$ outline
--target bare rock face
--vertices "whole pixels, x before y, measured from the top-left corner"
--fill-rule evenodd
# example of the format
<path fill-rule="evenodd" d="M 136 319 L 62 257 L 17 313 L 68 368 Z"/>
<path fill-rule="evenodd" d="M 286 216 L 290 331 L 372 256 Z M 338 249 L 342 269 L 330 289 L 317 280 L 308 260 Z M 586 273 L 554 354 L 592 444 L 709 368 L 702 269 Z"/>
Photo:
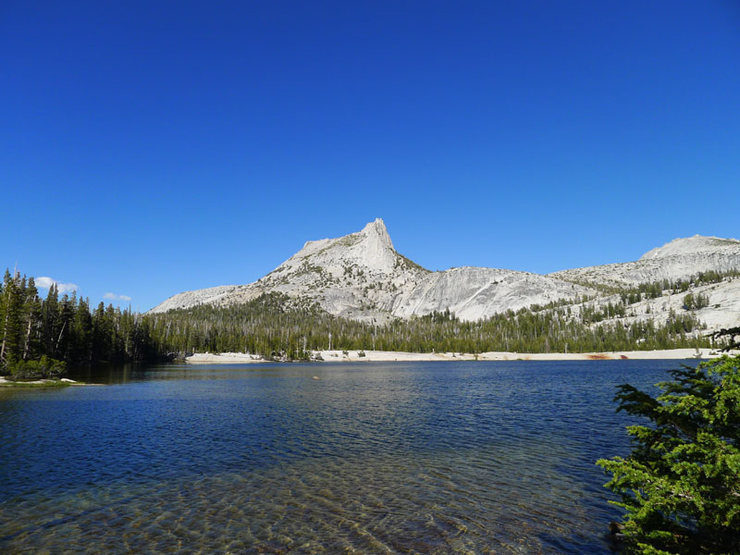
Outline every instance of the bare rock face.
<path fill-rule="evenodd" d="M 357 268 L 365 270 L 374 276 L 386 276 L 392 274 L 396 267 L 397 255 L 382 219 L 367 224 L 362 231 L 336 239 L 324 239 L 316 241 L 308 241 L 301 250 L 259 281 L 265 283 L 282 279 L 281 274 L 297 277 L 318 269 L 335 278 L 340 279 L 348 275 L 348 268 Z"/>
<path fill-rule="evenodd" d="M 390 317 L 395 298 L 407 292 L 429 272 L 396 252 L 383 220 L 377 219 L 365 226 L 361 231 L 343 237 L 306 242 L 303 248 L 271 272 L 253 284 L 233 287 L 228 293 L 223 295 L 210 289 L 178 294 L 149 311 L 160 312 L 204 303 L 224 305 L 247 302 L 262 293 L 279 292 L 306 302 L 316 302 L 330 313 L 356 319 L 377 319 L 384 321 Z"/>
<path fill-rule="evenodd" d="M 184 292 L 177 294 L 167 299 L 149 311 L 147 313 L 161 313 L 179 309 L 185 309 L 204 304 L 217 304 L 227 298 L 242 286 L 229 285 Z"/>
<path fill-rule="evenodd" d="M 463 267 L 429 274 L 407 294 L 398 298 L 392 312 L 395 316 L 406 317 L 431 313 L 448 309 L 462 320 L 474 321 L 489 317 L 496 313 L 515 310 L 535 304 L 542 305 L 564 299 L 569 299 L 596 292 L 590 289 L 570 283 L 540 275 L 516 271 L 473 267 Z"/>
<path fill-rule="evenodd" d="M 676 239 L 663 246 L 648 251 L 638 261 L 574 269 L 557 272 L 549 276 L 582 284 L 604 285 L 621 287 L 666 280 L 670 281 L 688 278 L 707 271 L 726 272 L 740 269 L 740 241 L 733 239 L 724 239 L 697 235 L 693 237 Z"/>
<path fill-rule="evenodd" d="M 662 246 L 651 250 L 644 254 L 639 260 L 642 261 L 647 260 L 664 259 L 675 256 L 714 256 L 718 257 L 727 256 L 731 257 L 736 256 L 740 253 L 740 242 L 736 239 L 726 239 L 709 236 L 696 235 L 689 238 L 682 238 L 676 239 Z"/>
<path fill-rule="evenodd" d="M 315 302 L 330 313 L 356 319 L 387 319 L 395 297 L 405 292 L 430 272 L 408 260 L 396 252 L 384 223 L 380 218 L 366 225 L 360 232 L 338 238 L 307 242 L 301 250 L 253 285 L 264 292 L 280 292 L 292 297 Z"/>
<path fill-rule="evenodd" d="M 604 297 L 603 286 L 622 287 L 665 279 L 672 280 L 690 277 L 700 272 L 740 270 L 740 240 L 698 236 L 676 240 L 646 253 L 638 261 L 575 269 L 544 275 L 500 269 L 469 267 L 455 268 L 440 272 L 431 272 L 414 263 L 396 251 L 383 221 L 377 218 L 360 231 L 343 237 L 307 242 L 302 249 L 258 281 L 245 285 L 224 286 L 181 293 L 168 299 L 150 311 L 154 313 L 206 304 L 223 306 L 248 302 L 263 293 L 280 292 L 301 303 L 316 303 L 329 313 L 359 320 L 372 320 L 383 323 L 394 317 L 405 318 L 448 310 L 463 320 L 478 320 L 506 311 L 587 297 Z M 707 310 L 706 321 L 733 319 L 732 309 L 718 320 Z M 732 299 L 724 299 L 724 311 L 738 303 Z M 720 284 L 715 293 L 719 299 L 726 287 Z M 736 287 L 727 289 L 731 297 Z"/>

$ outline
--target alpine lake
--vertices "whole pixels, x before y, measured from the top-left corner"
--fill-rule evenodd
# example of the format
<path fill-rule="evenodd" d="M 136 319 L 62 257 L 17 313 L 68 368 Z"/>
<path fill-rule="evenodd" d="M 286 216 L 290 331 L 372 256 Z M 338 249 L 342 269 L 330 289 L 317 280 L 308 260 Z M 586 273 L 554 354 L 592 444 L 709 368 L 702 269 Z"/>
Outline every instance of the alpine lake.
<path fill-rule="evenodd" d="M 620 361 L 265 364 L 239 365 L 165 365 L 92 369 L 70 376 L 97 386 L 0 390 L 0 552 L 26 552 L 415 553 L 609 553 L 608 523 L 620 519 L 621 511 L 607 502 L 615 497 L 602 487 L 609 478 L 594 463 L 598 458 L 629 454 L 631 444 L 624 427 L 636 420 L 615 410 L 616 385 L 626 383 L 653 391 L 652 385 L 669 378 L 667 371 L 689 361 Z"/>

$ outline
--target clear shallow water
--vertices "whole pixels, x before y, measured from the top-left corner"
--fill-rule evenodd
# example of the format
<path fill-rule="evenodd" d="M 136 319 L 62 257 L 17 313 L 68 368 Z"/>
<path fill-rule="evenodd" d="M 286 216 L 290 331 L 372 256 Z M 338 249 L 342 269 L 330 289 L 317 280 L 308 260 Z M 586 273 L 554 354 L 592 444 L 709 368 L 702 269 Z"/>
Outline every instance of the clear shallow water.
<path fill-rule="evenodd" d="M 75 551 L 340 552 L 605 552 L 609 546 L 602 537 L 610 520 L 620 517 L 602 486 L 607 478 L 594 463 L 596 458 L 629 453 L 629 441 L 623 430 L 630 417 L 615 413 L 615 385 L 627 382 L 644 387 L 665 379 L 677 361 L 516 362 L 507 362 L 212 366 L 163 366 L 122 370 L 98 370 L 86 377 L 109 386 L 0 391 L 0 551 Z"/>

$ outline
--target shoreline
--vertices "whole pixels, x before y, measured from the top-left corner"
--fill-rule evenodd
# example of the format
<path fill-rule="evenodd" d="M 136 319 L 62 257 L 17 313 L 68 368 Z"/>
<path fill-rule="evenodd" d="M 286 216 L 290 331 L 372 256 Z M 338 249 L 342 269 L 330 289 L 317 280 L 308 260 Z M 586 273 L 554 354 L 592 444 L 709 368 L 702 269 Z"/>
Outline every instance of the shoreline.
<path fill-rule="evenodd" d="M 67 378 L 54 379 L 48 378 L 26 381 L 14 381 L 7 378 L 7 376 L 0 376 L 0 387 L 17 387 L 21 388 L 26 387 L 52 387 L 75 386 L 81 386 L 86 384 Z"/>
<path fill-rule="evenodd" d="M 488 352 L 475 354 L 465 353 L 416 353 L 410 352 L 359 350 L 330 350 L 312 351 L 312 362 L 332 363 L 341 362 L 411 362 L 444 361 L 514 361 L 518 360 L 533 361 L 621 360 L 685 360 L 689 359 L 704 360 L 730 354 L 707 348 L 686 348 L 646 351 L 628 351 L 577 353 L 538 353 Z M 279 361 L 264 360 L 261 356 L 245 353 L 196 353 L 185 358 L 187 364 L 231 364 L 274 363 Z"/>

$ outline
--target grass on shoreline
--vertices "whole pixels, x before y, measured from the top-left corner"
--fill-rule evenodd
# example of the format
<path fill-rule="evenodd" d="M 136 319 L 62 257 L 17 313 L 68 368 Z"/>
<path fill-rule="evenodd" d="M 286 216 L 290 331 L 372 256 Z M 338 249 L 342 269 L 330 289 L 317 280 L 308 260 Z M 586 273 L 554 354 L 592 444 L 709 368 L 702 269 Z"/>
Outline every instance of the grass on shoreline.
<path fill-rule="evenodd" d="M 55 388 L 72 386 L 85 385 L 83 384 L 72 380 L 62 379 L 48 379 L 28 381 L 14 381 L 10 380 L 5 377 L 0 377 L 0 388 Z"/>

